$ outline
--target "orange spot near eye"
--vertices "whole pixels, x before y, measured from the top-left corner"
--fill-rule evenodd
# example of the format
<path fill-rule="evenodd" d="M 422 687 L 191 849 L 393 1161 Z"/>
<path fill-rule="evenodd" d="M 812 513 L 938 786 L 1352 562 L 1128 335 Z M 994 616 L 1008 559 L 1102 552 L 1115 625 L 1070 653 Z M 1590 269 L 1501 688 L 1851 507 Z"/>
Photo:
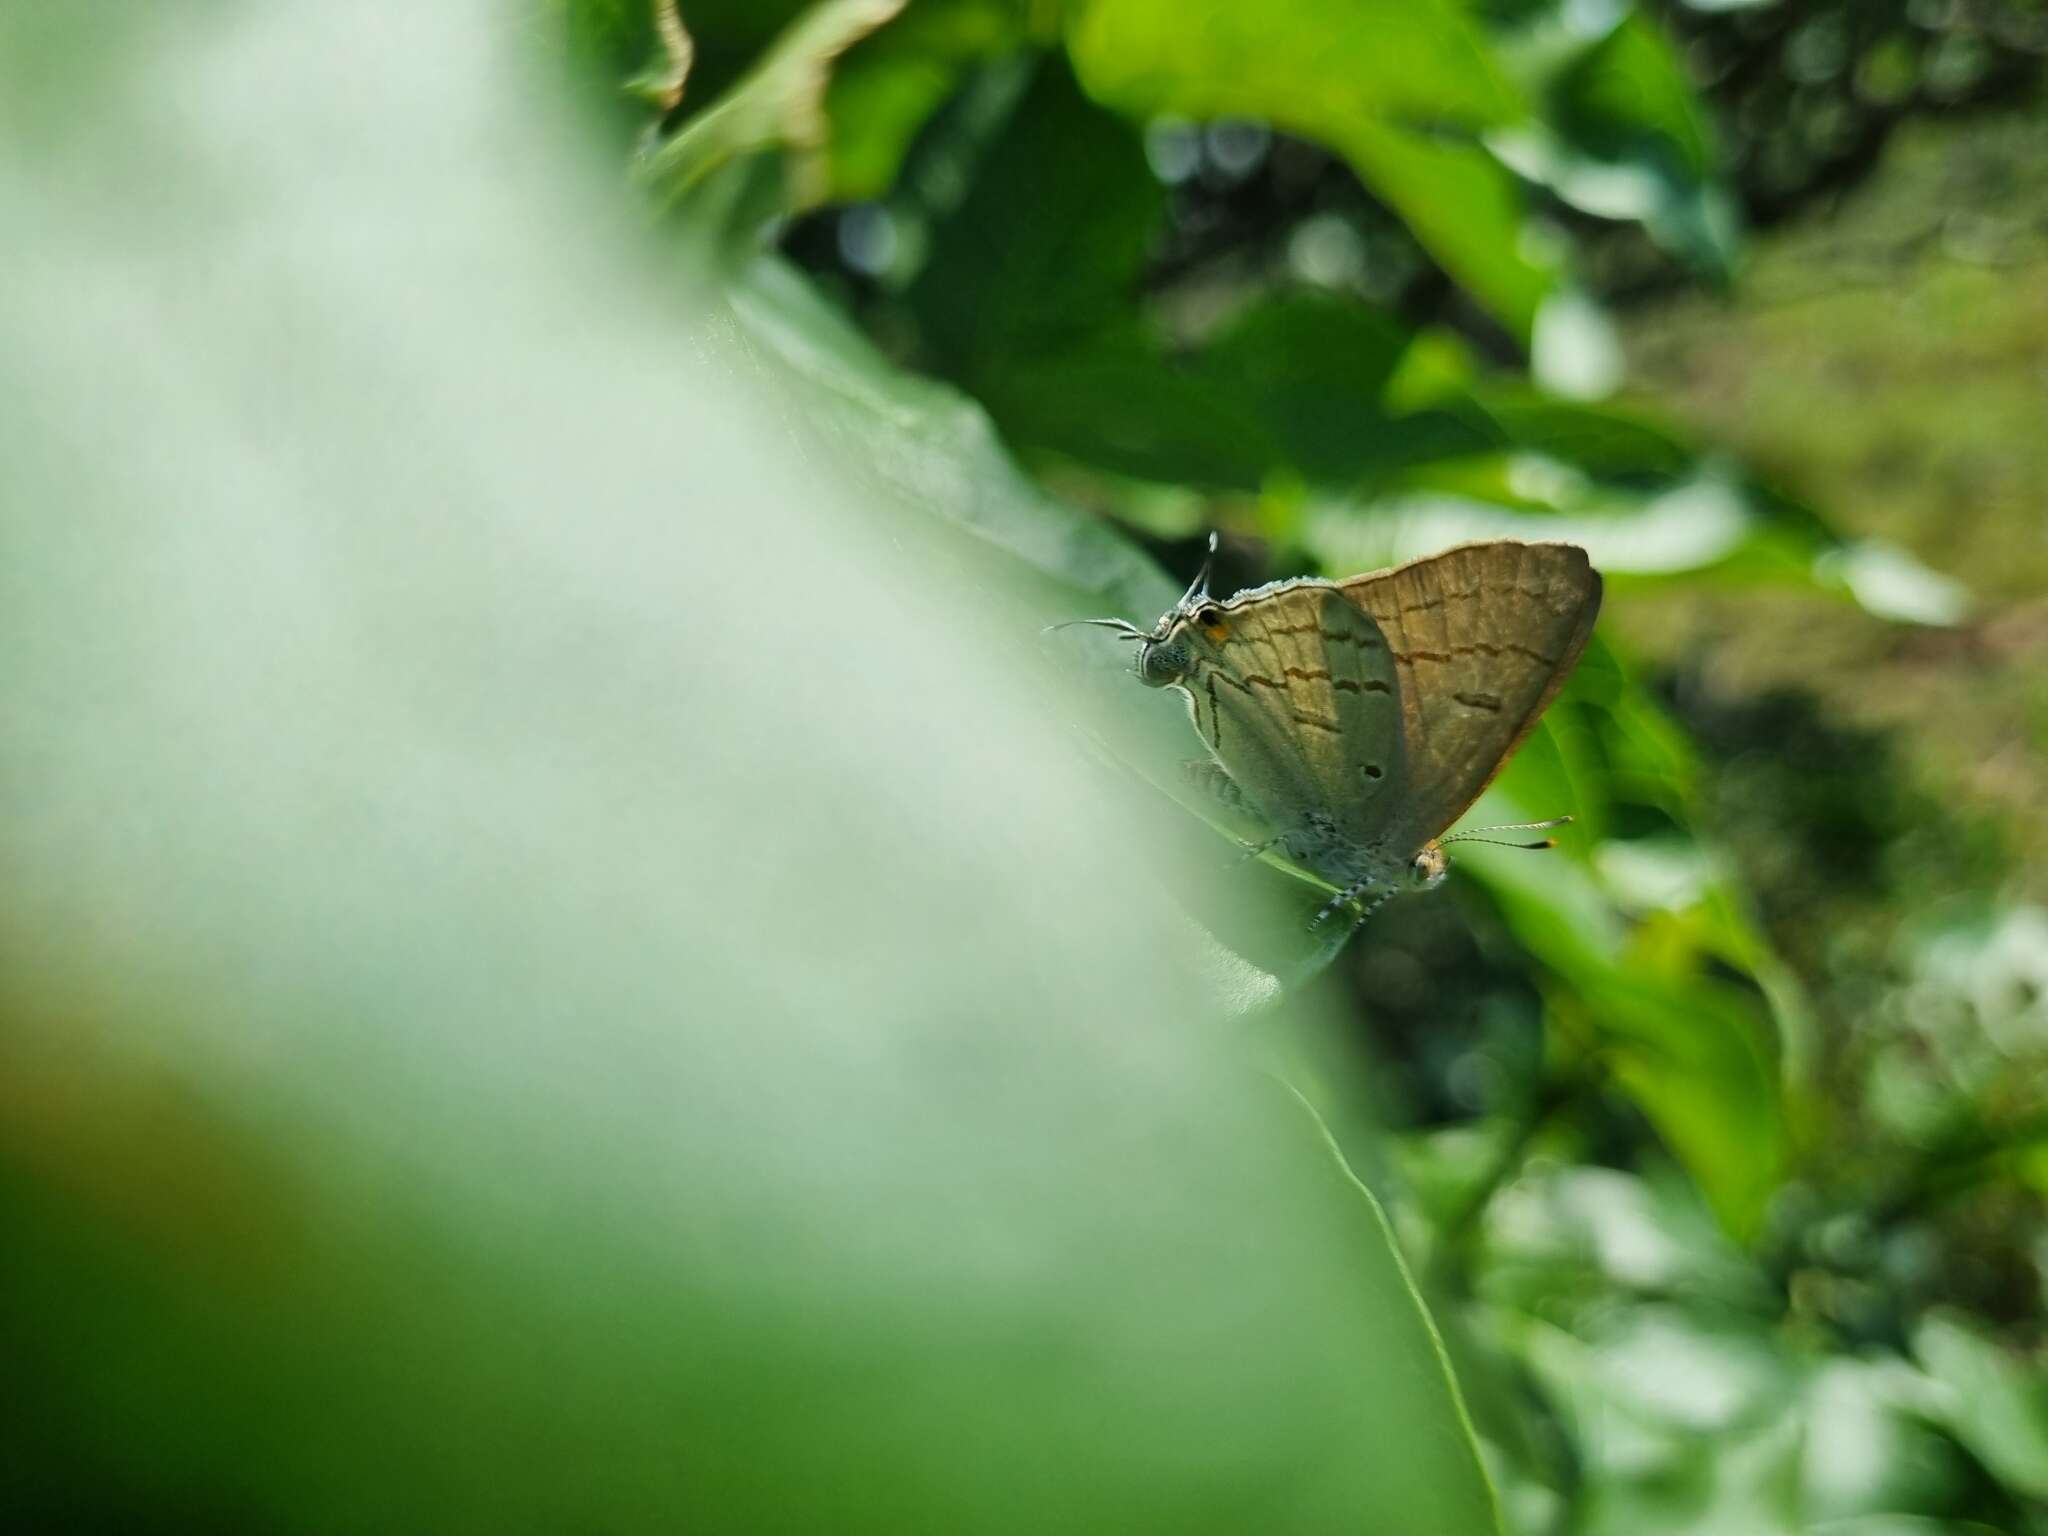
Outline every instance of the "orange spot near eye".
<path fill-rule="evenodd" d="M 1220 643 L 1226 639 L 1228 634 L 1228 627 L 1223 623 L 1219 622 L 1212 625 L 1204 627 L 1203 633 L 1213 643 Z"/>

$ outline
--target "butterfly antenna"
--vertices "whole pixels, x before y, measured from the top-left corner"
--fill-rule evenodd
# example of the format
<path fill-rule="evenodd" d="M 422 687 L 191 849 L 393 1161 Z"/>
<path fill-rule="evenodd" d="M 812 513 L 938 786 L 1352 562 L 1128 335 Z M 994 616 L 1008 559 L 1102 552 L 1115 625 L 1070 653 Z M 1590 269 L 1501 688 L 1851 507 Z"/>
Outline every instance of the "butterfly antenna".
<path fill-rule="evenodd" d="M 1204 560 L 1178 606 L 1183 608 L 1191 606 L 1195 601 L 1209 596 L 1209 585 L 1218 548 L 1219 535 L 1213 530 L 1209 536 Z"/>
<path fill-rule="evenodd" d="M 1462 841 L 1476 841 L 1502 846 L 1531 850 L 1549 849 L 1557 846 L 1556 838 L 1546 838 L 1531 842 L 1518 842 L 1490 837 L 1483 834 L 1503 831 L 1526 830 L 1547 830 L 1571 823 L 1573 817 L 1566 815 L 1539 821 L 1483 827 L 1455 833 L 1437 840 L 1439 847 Z"/>
<path fill-rule="evenodd" d="M 1067 621 L 1047 626 L 1040 632 L 1048 633 L 1072 627 L 1092 626 L 1109 628 L 1116 631 L 1125 639 L 1144 640 L 1150 638 L 1146 632 L 1122 619 L 1105 618 Z"/>

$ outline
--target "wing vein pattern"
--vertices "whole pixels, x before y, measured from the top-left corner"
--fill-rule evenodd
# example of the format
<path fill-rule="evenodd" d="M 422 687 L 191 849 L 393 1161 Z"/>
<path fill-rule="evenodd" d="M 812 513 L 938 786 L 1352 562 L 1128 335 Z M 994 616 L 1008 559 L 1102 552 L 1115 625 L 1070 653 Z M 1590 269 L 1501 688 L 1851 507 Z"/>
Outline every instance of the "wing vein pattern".
<path fill-rule="evenodd" d="M 1385 641 L 1398 687 L 1407 779 L 1397 812 L 1385 829 L 1394 840 L 1417 847 L 1445 831 L 1476 800 L 1550 703 L 1586 645 L 1600 604 L 1601 582 L 1582 549 L 1570 545 L 1500 542 L 1465 546 L 1402 567 L 1345 580 L 1338 588 L 1372 618 Z"/>
<path fill-rule="evenodd" d="M 1222 618 L 1213 638 L 1218 657 L 1191 678 L 1197 727 L 1225 768 L 1278 825 L 1303 824 L 1319 815 L 1357 836 L 1378 829 L 1395 800 L 1401 765 L 1398 684 L 1388 645 L 1371 618 L 1330 582 L 1306 581 L 1241 597 L 1222 605 Z"/>

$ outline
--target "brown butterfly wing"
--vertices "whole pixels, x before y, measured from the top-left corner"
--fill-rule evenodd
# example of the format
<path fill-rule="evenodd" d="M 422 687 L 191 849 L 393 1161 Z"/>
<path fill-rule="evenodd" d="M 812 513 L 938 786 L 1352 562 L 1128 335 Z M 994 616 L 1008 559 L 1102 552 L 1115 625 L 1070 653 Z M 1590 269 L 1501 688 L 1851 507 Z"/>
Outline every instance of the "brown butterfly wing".
<path fill-rule="evenodd" d="M 1239 596 L 1221 605 L 1221 622 L 1201 634 L 1189 690 L 1197 729 L 1235 781 L 1278 828 L 1297 826 L 1312 810 L 1355 821 L 1361 814 L 1378 825 L 1390 816 L 1402 778 L 1399 688 L 1389 647 L 1372 619 L 1330 582 L 1307 581 Z"/>
<path fill-rule="evenodd" d="M 1346 580 L 1340 589 L 1374 619 L 1387 642 L 1399 684 L 1407 779 L 1399 813 L 1385 832 L 1408 852 L 1439 836 L 1477 799 L 1534 725 L 1582 654 L 1600 604 L 1602 584 L 1583 550 L 1571 545 L 1502 541 L 1464 546 L 1398 568 Z"/>

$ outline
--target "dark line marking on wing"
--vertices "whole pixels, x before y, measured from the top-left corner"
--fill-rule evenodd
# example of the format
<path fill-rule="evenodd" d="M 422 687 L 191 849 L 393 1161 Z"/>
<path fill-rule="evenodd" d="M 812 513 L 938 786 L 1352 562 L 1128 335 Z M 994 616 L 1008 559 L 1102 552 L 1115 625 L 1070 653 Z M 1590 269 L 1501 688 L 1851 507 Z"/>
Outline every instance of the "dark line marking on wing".
<path fill-rule="evenodd" d="M 1490 693 L 1461 691 L 1452 693 L 1454 700 L 1471 708 L 1498 714 L 1502 707 L 1502 702 L 1499 696 Z"/>
<path fill-rule="evenodd" d="M 1557 660 L 1527 647 L 1510 642 L 1497 646 L 1482 641 L 1452 646 L 1446 651 L 1417 650 L 1405 653 L 1392 653 L 1396 663 L 1412 665 L 1419 660 L 1441 663 L 1449 662 L 1454 656 L 1480 654 L 1496 659 L 1505 654 L 1514 654 L 1554 669 L 1558 664 Z"/>
<path fill-rule="evenodd" d="M 1545 588 L 1541 586 L 1484 586 L 1463 592 L 1438 592 L 1434 598 L 1426 598 L 1395 608 L 1394 618 L 1403 618 L 1412 612 L 1422 612 L 1428 608 L 1442 608 L 1446 602 L 1469 602 L 1475 598 L 1498 598 L 1511 592 L 1520 598 L 1529 598 L 1556 612 L 1565 612 L 1551 603 L 1559 594 L 1559 588 Z"/>
<path fill-rule="evenodd" d="M 1384 643 L 1380 637 L 1355 631 L 1334 631 L 1326 629 L 1316 622 L 1297 626 L 1280 626 L 1271 628 L 1265 632 L 1270 637 L 1316 634 L 1326 641 L 1337 640 L 1346 640 L 1362 649 L 1372 649 L 1383 648 Z"/>
<path fill-rule="evenodd" d="M 1330 683 L 1334 690 L 1356 693 L 1371 692 L 1386 694 L 1391 692 L 1389 685 L 1379 680 L 1334 679 L 1329 670 L 1315 670 L 1288 666 L 1282 669 L 1285 676 L 1294 680 Z"/>
<path fill-rule="evenodd" d="M 1331 680 L 1330 673 L 1287 667 L 1284 671 L 1285 678 L 1308 681 L 1332 681 L 1333 688 L 1344 691 L 1388 694 L 1392 691 L 1387 683 L 1375 679 L 1359 682 L 1348 679 Z M 1287 682 L 1260 674 L 1247 672 L 1241 679 L 1225 677 L 1248 694 L 1254 685 L 1283 692 L 1287 690 Z"/>
<path fill-rule="evenodd" d="M 1483 597 L 1497 597 L 1510 593 L 1548 604 L 1547 600 L 1559 595 L 1554 588 L 1511 587 L 1489 585 L 1485 587 L 1446 593 L 1405 605 L 1394 611 L 1397 618 L 1439 607 L 1449 601 L 1465 601 Z"/>

